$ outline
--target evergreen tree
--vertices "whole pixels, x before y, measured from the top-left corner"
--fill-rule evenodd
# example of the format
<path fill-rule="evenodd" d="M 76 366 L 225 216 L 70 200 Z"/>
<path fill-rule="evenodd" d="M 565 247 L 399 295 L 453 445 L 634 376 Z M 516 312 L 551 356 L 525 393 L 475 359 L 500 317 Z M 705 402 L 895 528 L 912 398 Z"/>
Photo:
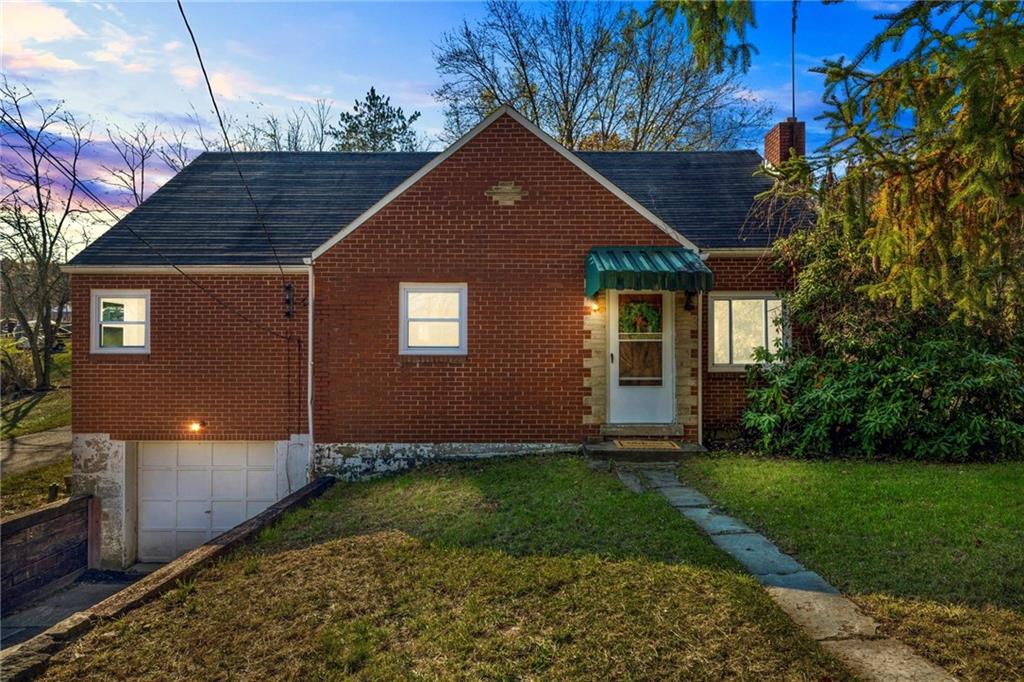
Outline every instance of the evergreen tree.
<path fill-rule="evenodd" d="M 356 100 L 352 112 L 345 112 L 340 115 L 338 125 L 330 128 L 327 133 L 336 140 L 333 150 L 338 151 L 362 151 L 371 152 L 394 151 L 415 151 L 418 146 L 418 140 L 413 125 L 420 116 L 420 112 L 416 111 L 406 116 L 401 107 L 395 107 L 390 104 L 390 98 L 381 96 L 371 87 L 364 101 Z"/>

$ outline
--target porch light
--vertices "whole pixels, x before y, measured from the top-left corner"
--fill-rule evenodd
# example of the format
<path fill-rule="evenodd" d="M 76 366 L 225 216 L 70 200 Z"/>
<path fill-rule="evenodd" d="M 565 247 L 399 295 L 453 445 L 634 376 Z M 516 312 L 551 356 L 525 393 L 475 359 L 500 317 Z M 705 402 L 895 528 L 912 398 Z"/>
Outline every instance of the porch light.
<path fill-rule="evenodd" d="M 194 433 L 199 433 L 206 426 L 206 422 L 202 421 L 194 421 L 189 424 L 189 430 Z"/>
<path fill-rule="evenodd" d="M 586 305 L 588 305 L 592 313 L 598 312 L 600 308 L 598 302 L 595 298 L 591 298 L 587 297 L 586 300 Z"/>

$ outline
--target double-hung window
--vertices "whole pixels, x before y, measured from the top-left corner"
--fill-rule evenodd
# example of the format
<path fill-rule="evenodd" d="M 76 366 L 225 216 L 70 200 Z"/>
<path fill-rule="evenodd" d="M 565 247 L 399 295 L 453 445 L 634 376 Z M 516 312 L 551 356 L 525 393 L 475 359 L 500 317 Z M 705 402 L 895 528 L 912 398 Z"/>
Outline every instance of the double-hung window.
<path fill-rule="evenodd" d="M 400 355 L 467 355 L 467 285 L 463 283 L 448 284 L 402 283 L 400 287 Z"/>
<path fill-rule="evenodd" d="M 739 293 L 735 294 L 710 294 L 710 339 L 711 369 L 726 370 L 742 369 L 754 362 L 754 352 L 756 348 L 763 347 L 773 354 L 784 341 L 784 321 L 781 301 L 773 295 Z"/>
<path fill-rule="evenodd" d="M 148 290 L 93 290 L 92 294 L 91 307 L 91 353 L 149 353 L 150 296 Z"/>

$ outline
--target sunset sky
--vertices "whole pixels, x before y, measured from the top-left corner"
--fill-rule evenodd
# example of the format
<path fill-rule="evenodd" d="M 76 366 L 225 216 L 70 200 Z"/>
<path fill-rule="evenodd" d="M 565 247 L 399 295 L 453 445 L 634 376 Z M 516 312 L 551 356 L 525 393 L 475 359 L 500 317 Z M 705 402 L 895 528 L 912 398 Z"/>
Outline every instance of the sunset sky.
<path fill-rule="evenodd" d="M 443 123 L 442 110 L 430 93 L 439 85 L 432 51 L 444 32 L 484 16 L 481 3 L 222 3 L 186 2 L 186 9 L 201 46 L 220 105 L 238 117 L 254 111 L 257 102 L 268 111 L 283 112 L 319 97 L 330 99 L 338 112 L 373 86 L 408 111 L 421 110 L 420 130 L 437 135 Z M 2 70 L 9 79 L 25 84 L 43 99 L 63 99 L 71 111 L 94 120 L 96 133 L 113 124 L 125 126 L 144 120 L 177 127 L 186 124 L 193 109 L 205 116 L 211 106 L 185 29 L 174 3 L 16 3 L 2 2 Z M 813 118 L 821 112 L 821 78 L 808 70 L 826 57 L 853 56 L 882 25 L 874 16 L 900 8 L 895 2 L 853 2 L 824 6 L 810 1 L 799 4 L 797 115 L 808 122 L 809 149 L 824 141 L 824 126 Z M 757 27 L 751 37 L 759 51 L 744 83 L 751 95 L 775 105 L 777 118 L 789 115 L 789 40 L 790 2 L 757 2 Z M 107 152 L 97 143 L 91 152 L 100 158 Z"/>

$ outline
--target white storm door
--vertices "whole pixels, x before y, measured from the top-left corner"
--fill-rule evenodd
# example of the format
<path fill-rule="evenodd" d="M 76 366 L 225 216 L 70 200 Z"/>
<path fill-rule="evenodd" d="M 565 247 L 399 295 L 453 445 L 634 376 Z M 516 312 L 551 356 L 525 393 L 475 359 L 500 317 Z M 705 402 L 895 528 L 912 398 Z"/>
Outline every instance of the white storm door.
<path fill-rule="evenodd" d="M 675 395 L 673 298 L 670 292 L 622 292 L 611 290 L 609 296 L 609 422 L 616 424 L 641 423 L 646 424 L 675 422 Z"/>
<path fill-rule="evenodd" d="M 139 506 L 138 559 L 144 562 L 162 562 L 169 561 L 255 515 L 276 501 L 275 443 L 271 442 L 152 441 L 138 443 Z"/>

